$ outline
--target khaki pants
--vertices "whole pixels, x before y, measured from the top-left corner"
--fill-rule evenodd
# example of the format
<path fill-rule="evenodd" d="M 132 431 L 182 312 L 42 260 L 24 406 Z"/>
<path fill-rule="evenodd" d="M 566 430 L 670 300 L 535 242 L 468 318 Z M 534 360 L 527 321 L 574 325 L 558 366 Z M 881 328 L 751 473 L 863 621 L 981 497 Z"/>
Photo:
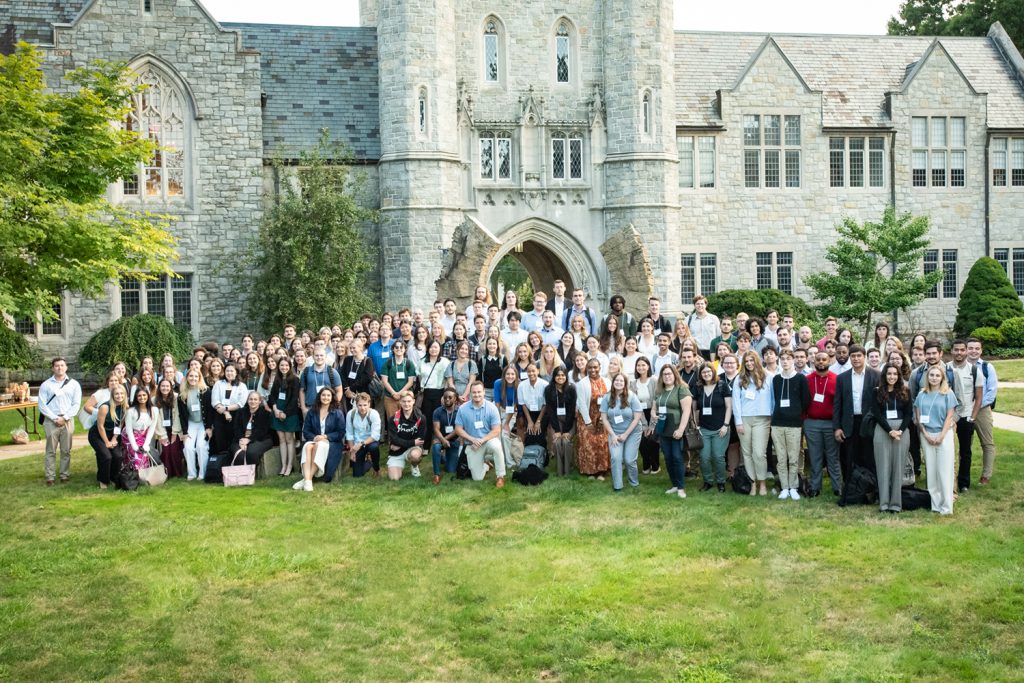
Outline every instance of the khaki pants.
<path fill-rule="evenodd" d="M 800 471 L 801 443 L 802 427 L 785 427 L 771 426 L 771 438 L 777 459 L 777 465 L 781 490 L 797 489 L 799 484 L 798 476 Z"/>
<path fill-rule="evenodd" d="M 58 427 L 56 423 L 49 418 L 44 418 L 44 430 L 46 438 L 45 445 L 45 457 L 44 472 L 47 481 L 53 481 L 56 477 L 56 452 L 59 447 L 61 453 L 60 476 L 63 481 L 70 477 L 70 453 L 72 445 L 72 437 L 74 429 L 74 421 L 66 422 L 63 427 Z"/>
<path fill-rule="evenodd" d="M 975 420 L 975 429 L 982 447 L 983 457 L 983 462 L 982 477 L 987 478 L 991 478 L 993 472 L 995 456 L 995 449 L 993 437 L 993 415 L 991 405 L 980 409 Z"/>
<path fill-rule="evenodd" d="M 767 477 L 767 446 L 770 434 L 770 416 L 751 416 L 743 421 L 743 432 L 739 434 L 741 450 L 745 468 L 749 477 L 757 481 L 765 481 Z"/>

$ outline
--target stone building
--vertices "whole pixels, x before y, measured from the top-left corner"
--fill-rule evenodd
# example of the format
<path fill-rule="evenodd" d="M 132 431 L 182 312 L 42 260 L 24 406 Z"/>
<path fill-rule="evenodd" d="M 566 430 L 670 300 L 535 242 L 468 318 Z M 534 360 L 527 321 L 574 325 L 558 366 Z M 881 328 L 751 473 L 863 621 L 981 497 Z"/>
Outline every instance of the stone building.
<path fill-rule="evenodd" d="M 693 294 L 731 288 L 775 287 L 807 298 L 802 277 L 827 265 L 822 256 L 842 216 L 876 220 L 887 205 L 932 218 L 932 246 L 921 268 L 944 270 L 944 280 L 920 307 L 899 313 L 902 330 L 949 328 L 967 271 L 979 256 L 990 254 L 1002 262 L 1024 296 L 1024 59 L 997 23 L 984 38 L 958 38 L 675 32 L 672 0 L 573 0 L 502 5 L 475 0 L 361 0 L 361 27 L 318 27 L 219 23 L 195 0 L 16 0 L 0 8 L 0 50 L 23 38 L 43 48 L 50 86 L 60 87 L 60 73 L 95 58 L 127 61 L 160 97 L 138 102 L 136 125 L 159 132 L 168 154 L 109 189 L 113 200 L 175 214 L 181 244 L 180 281 L 114 283 L 99 301 L 65 294 L 61 323 L 47 326 L 20 320 L 19 328 L 48 349 L 74 353 L 102 324 L 137 311 L 160 312 L 191 326 L 197 338 L 237 338 L 249 325 L 231 256 L 252 238 L 261 214 L 261 192 L 277 183 L 269 159 L 294 159 L 327 129 L 334 140 L 346 142 L 369 175 L 369 199 L 385 216 L 377 234 L 380 284 L 387 306 L 428 305 L 439 295 L 467 300 L 504 256 L 514 254 L 543 289 L 556 277 L 585 288 L 599 308 L 617 291 L 636 309 L 654 292 L 671 314 L 687 310 Z"/>

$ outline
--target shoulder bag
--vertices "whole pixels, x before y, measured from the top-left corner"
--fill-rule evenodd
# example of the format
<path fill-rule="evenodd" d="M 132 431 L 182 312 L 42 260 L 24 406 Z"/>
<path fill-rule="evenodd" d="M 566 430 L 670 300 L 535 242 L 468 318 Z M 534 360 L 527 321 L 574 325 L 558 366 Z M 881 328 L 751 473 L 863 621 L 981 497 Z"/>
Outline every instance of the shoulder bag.
<path fill-rule="evenodd" d="M 222 467 L 221 471 L 223 479 L 224 487 L 251 486 L 255 484 L 255 473 L 256 465 L 252 464 L 234 465 L 235 461 L 239 455 L 245 453 L 244 449 L 239 449 L 234 455 L 231 461 L 231 465 Z"/>
<path fill-rule="evenodd" d="M 691 403 L 691 410 L 687 426 L 684 432 L 684 442 L 686 450 L 691 451 L 699 451 L 703 449 L 704 443 L 704 439 L 696 420 L 695 414 Z"/>
<path fill-rule="evenodd" d="M 164 484 L 167 479 L 167 474 L 163 465 L 156 462 L 151 453 L 148 454 L 150 463 L 150 467 L 141 468 L 138 472 L 138 477 L 141 482 L 151 486 L 158 486 Z"/>

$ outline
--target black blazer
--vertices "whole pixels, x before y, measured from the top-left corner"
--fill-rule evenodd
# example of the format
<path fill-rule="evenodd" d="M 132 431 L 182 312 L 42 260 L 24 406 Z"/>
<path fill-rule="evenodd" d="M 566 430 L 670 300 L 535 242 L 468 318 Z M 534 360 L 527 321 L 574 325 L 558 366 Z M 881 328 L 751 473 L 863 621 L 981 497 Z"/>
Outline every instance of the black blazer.
<path fill-rule="evenodd" d="M 200 412 L 204 428 L 212 428 L 213 424 L 212 391 L 208 389 L 199 393 L 200 403 Z M 182 435 L 188 434 L 188 424 L 189 412 L 188 407 L 179 393 L 178 400 L 178 411 Z"/>
<path fill-rule="evenodd" d="M 278 395 L 281 391 L 285 391 L 285 404 L 283 411 L 287 417 L 299 413 L 298 401 L 299 391 L 299 381 L 297 377 L 286 381 L 283 377 L 277 376 L 272 386 L 270 394 L 267 402 L 272 408 L 277 406 Z"/>
<path fill-rule="evenodd" d="M 852 368 L 838 375 L 836 382 L 836 386 L 833 411 L 833 430 L 842 429 L 847 438 L 854 437 L 854 412 L 852 388 Z M 862 415 L 868 413 L 880 380 L 879 372 L 870 368 L 865 368 L 865 376 L 862 397 Z"/>
<path fill-rule="evenodd" d="M 364 355 L 364 359 L 359 365 L 354 379 L 350 378 L 349 375 L 356 362 L 353 356 L 346 357 L 339 371 L 343 388 L 347 390 L 351 390 L 356 393 L 364 392 L 368 392 L 370 384 L 374 376 L 373 362 L 368 355 Z"/>
<path fill-rule="evenodd" d="M 246 427 L 251 417 L 253 425 L 250 436 L 251 441 L 264 441 L 272 438 L 271 417 L 271 412 L 261 405 L 253 416 L 248 405 L 243 406 L 233 417 L 232 421 L 234 425 L 234 438 L 236 442 L 245 436 Z"/>

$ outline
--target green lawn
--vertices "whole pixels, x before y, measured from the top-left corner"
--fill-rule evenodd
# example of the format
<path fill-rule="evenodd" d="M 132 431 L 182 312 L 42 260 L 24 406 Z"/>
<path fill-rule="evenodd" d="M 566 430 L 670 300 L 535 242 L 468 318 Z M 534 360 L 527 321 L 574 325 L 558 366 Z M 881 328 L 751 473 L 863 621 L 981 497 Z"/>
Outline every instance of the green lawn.
<path fill-rule="evenodd" d="M 1011 382 L 1024 382 L 1024 360 L 1005 360 L 1003 361 L 994 361 L 993 363 L 997 371 L 997 376 L 1000 381 Z"/>
<path fill-rule="evenodd" d="M 24 421 L 21 415 L 17 411 L 12 410 L 8 411 L 0 412 L 0 446 L 12 444 L 11 431 L 18 428 L 24 428 Z M 43 430 L 41 426 L 36 425 L 39 435 L 36 436 L 31 433 L 31 423 L 29 426 L 29 434 L 30 440 L 35 440 L 43 438 Z M 76 429 L 81 431 L 81 426 L 76 423 Z M 34 415 L 30 410 L 29 414 L 30 420 Z"/>
<path fill-rule="evenodd" d="M 999 459 L 993 485 L 965 494 L 949 519 L 924 511 L 886 517 L 867 506 L 840 510 L 829 497 L 793 502 L 695 491 L 684 501 L 664 496 L 665 476 L 643 477 L 641 489 L 613 496 L 609 482 L 552 479 L 538 488 L 457 482 L 345 480 L 304 495 L 280 478 L 237 490 L 179 481 L 133 494 L 95 490 L 92 453 L 76 450 L 71 485 L 43 487 L 41 456 L 0 462 L 0 539 L 0 680 L 228 681 L 510 681 L 1000 681 L 1021 680 L 1024 657 L 1024 459 L 1024 435 L 998 432 Z"/>
<path fill-rule="evenodd" d="M 996 407 L 998 412 L 1007 413 L 1018 416 L 1024 417 L 1024 389 L 1008 388 L 1003 388 L 998 391 Z"/>

